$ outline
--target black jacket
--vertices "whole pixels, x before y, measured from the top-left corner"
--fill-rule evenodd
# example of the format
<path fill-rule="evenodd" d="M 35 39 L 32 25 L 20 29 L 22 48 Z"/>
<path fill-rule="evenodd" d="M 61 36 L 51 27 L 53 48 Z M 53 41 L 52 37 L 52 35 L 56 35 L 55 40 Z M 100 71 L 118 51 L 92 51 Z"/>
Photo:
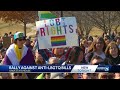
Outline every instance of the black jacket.
<path fill-rule="evenodd" d="M 106 64 L 104 65 L 116 65 L 120 64 L 120 55 L 118 56 L 115 58 L 114 58 L 111 56 L 109 56 L 109 57 L 105 59 L 104 63 Z"/>

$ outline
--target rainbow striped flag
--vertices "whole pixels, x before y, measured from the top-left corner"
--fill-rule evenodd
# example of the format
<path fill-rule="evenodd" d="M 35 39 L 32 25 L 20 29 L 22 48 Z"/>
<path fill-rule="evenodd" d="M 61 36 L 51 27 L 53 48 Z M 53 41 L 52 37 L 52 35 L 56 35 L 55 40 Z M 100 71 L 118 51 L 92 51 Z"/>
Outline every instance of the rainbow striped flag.
<path fill-rule="evenodd" d="M 65 35 L 61 36 L 55 36 L 51 37 L 51 45 L 54 46 L 59 46 L 66 45 L 66 40 Z"/>
<path fill-rule="evenodd" d="M 53 18 L 57 18 L 58 17 L 49 11 L 38 11 L 38 15 L 40 20 L 49 19 Z"/>

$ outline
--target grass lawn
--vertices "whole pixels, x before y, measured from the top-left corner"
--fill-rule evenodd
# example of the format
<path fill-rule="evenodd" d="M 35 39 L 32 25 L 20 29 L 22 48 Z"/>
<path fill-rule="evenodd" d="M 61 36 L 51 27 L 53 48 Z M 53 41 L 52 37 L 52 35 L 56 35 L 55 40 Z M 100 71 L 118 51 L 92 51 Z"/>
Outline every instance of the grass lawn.
<path fill-rule="evenodd" d="M 6 33 L 12 32 L 13 35 L 16 31 L 24 32 L 24 28 L 23 25 L 22 25 L 18 23 L 17 23 L 10 25 L 9 23 L 5 23 L 1 21 L 0 22 L 0 36 L 3 36 L 5 32 Z M 36 32 L 35 28 L 33 29 L 32 30 L 33 26 L 29 25 L 26 26 L 28 26 L 26 32 L 27 32 L 27 36 L 32 36 L 30 37 L 34 38 Z M 89 36 L 90 35 L 93 36 L 98 35 L 96 36 L 100 36 L 104 33 L 103 32 L 102 30 L 97 28 L 93 28 L 90 32 Z M 118 32 L 120 32 L 120 26 L 118 29 Z M 34 25 L 35 25 L 35 24 L 34 23 Z"/>
<path fill-rule="evenodd" d="M 24 32 L 24 28 L 23 25 L 22 25 L 18 23 L 11 25 L 8 23 L 4 23 L 0 22 L 0 36 L 3 36 L 5 32 L 6 33 L 12 32 L 13 35 L 16 31 Z M 35 30 L 30 29 L 32 28 L 27 27 L 26 33 L 28 34 L 35 32 Z M 36 33 L 34 33 L 34 34 L 35 34 Z"/>

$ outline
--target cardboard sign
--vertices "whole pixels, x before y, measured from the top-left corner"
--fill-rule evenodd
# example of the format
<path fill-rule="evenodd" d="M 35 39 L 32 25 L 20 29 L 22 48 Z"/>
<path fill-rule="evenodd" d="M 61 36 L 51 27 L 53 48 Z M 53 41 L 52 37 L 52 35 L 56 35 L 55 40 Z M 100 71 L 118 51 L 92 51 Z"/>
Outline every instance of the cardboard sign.
<path fill-rule="evenodd" d="M 53 48 L 62 47 L 77 46 L 79 46 L 78 41 L 78 34 L 76 33 L 77 27 L 76 18 L 74 17 L 62 17 L 60 18 L 50 19 L 38 21 L 37 20 L 36 25 L 38 32 L 38 39 L 39 49 Z"/>

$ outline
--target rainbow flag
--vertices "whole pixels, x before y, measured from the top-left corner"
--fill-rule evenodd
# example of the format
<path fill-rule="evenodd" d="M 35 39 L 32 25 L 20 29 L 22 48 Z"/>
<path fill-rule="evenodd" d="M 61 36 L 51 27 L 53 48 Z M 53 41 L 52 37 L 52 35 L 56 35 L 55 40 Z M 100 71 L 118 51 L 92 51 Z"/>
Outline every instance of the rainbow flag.
<path fill-rule="evenodd" d="M 65 35 L 61 36 L 55 36 L 51 37 L 51 45 L 54 46 L 59 46 L 66 45 L 66 40 Z"/>
<path fill-rule="evenodd" d="M 52 13 L 49 11 L 38 11 L 38 15 L 40 20 L 49 19 L 53 18 L 57 18 L 57 16 L 56 16 Z"/>

